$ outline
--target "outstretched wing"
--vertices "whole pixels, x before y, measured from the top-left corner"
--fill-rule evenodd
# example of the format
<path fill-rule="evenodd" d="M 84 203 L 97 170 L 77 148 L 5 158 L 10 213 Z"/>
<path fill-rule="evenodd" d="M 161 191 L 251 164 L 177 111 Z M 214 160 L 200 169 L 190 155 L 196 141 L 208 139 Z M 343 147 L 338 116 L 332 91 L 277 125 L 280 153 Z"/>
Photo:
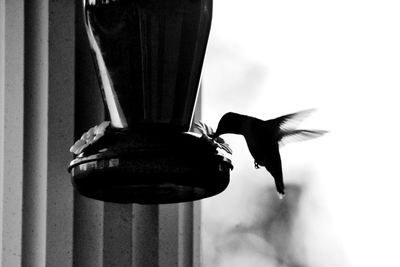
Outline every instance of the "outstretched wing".
<path fill-rule="evenodd" d="M 301 111 L 294 113 L 288 114 L 274 119 L 269 121 L 269 122 L 273 123 L 278 130 L 277 135 L 277 139 L 280 146 L 284 145 L 291 142 L 303 141 L 319 137 L 327 133 L 327 131 L 321 130 L 312 130 L 296 129 L 300 122 L 305 118 L 315 111 L 315 109 L 309 109 Z"/>
<path fill-rule="evenodd" d="M 272 120 L 276 123 L 277 123 L 281 131 L 285 132 L 286 130 L 295 129 L 299 124 L 302 121 L 317 109 L 308 109 L 301 111 L 281 116 Z"/>

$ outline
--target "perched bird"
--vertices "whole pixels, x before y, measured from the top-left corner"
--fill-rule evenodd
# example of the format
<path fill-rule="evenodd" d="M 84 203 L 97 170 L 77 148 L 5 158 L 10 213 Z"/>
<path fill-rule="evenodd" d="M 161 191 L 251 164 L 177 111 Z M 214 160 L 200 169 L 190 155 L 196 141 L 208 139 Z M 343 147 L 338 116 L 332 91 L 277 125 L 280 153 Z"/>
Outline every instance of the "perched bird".
<path fill-rule="evenodd" d="M 210 137 L 215 140 L 221 135 L 226 134 L 239 134 L 244 136 L 249 150 L 254 159 L 254 164 L 257 169 L 261 166 L 266 168 L 268 172 L 272 175 L 275 181 L 276 188 L 280 197 L 284 197 L 285 189 L 283 179 L 281 158 L 279 151 L 279 146 L 291 140 L 295 140 L 300 141 L 318 137 L 326 133 L 326 131 L 320 130 L 309 130 L 295 129 L 298 122 L 314 110 L 310 109 L 286 115 L 270 120 L 262 120 L 257 118 L 230 112 L 225 114 L 219 121 L 217 129 L 214 133 L 210 133 Z"/>

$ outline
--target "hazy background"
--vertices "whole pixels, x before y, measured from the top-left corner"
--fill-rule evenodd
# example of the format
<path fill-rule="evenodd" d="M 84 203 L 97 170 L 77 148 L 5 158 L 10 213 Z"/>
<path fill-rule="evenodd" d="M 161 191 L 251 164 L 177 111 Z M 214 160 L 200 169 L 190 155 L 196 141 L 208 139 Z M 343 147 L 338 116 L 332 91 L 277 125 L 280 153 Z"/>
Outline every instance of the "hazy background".
<path fill-rule="evenodd" d="M 319 109 L 301 126 L 329 130 L 329 134 L 321 138 L 301 143 L 289 144 L 281 149 L 284 177 L 287 187 L 287 197 L 281 202 L 277 196 L 271 176 L 263 169 L 256 170 L 243 138 L 236 136 L 224 136 L 234 152 L 232 159 L 235 168 L 231 173 L 231 182 L 227 190 L 215 197 L 203 201 L 203 262 L 205 267 L 276 266 L 346 266 L 400 266 L 400 259 L 398 254 L 400 235 L 399 153 L 400 149 L 399 103 L 400 79 L 400 1 L 370 1 L 352 0 L 323 1 L 215 0 L 212 30 L 203 78 L 203 120 L 215 128 L 221 116 L 229 110 L 266 119 L 308 108 Z"/>

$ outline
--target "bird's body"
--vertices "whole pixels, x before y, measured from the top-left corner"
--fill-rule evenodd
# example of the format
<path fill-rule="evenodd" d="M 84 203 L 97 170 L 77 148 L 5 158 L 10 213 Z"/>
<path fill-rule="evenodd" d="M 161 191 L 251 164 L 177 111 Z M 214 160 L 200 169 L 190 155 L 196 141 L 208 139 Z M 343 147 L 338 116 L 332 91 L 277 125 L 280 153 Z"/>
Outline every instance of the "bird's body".
<path fill-rule="evenodd" d="M 227 113 L 221 118 L 216 131 L 212 137 L 216 138 L 223 134 L 239 134 L 244 136 L 249 150 L 254 159 L 255 167 L 264 166 L 273 177 L 278 193 L 283 196 L 284 194 L 284 186 L 281 159 L 279 149 L 280 144 L 284 143 L 283 140 L 290 137 L 300 137 L 300 139 L 307 139 L 321 136 L 326 131 L 314 130 L 298 130 L 287 126 L 302 117 L 309 114 L 312 110 L 307 110 L 296 113 L 293 113 L 269 120 L 261 120 L 257 118 L 231 112 Z"/>

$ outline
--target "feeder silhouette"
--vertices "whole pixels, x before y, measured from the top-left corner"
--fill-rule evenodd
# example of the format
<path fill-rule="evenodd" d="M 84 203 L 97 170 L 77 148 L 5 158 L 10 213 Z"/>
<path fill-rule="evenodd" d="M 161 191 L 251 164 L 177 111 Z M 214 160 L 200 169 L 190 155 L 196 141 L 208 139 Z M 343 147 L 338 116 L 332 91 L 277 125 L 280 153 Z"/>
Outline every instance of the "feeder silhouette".
<path fill-rule="evenodd" d="M 150 204 L 171 203 L 197 200 L 217 194 L 224 190 L 229 182 L 230 171 L 233 167 L 227 155 L 199 135 L 187 132 L 191 125 L 212 18 L 212 0 L 116 0 L 112 1 L 86 0 L 84 4 L 85 24 L 106 111 L 110 123 L 90 129 L 76 144 L 72 149 L 79 155 L 68 166 L 72 176 L 72 182 L 77 191 L 88 197 L 109 202 Z"/>

